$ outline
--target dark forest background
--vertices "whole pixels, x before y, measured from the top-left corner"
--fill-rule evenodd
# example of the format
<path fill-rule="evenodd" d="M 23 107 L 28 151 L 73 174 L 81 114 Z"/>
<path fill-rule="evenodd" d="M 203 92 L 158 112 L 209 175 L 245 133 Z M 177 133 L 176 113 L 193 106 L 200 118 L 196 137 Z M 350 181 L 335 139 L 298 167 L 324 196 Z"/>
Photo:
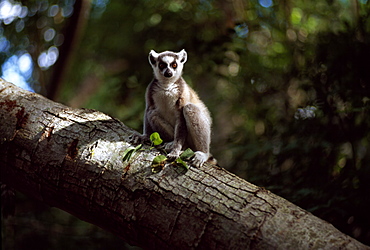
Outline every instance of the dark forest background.
<path fill-rule="evenodd" d="M 52 1 L 38 0 L 22 1 L 0 0 L 0 77 L 70 106 L 97 109 L 119 119 L 141 133 L 144 107 L 144 92 L 153 75 L 147 57 L 151 49 L 158 51 L 187 49 L 188 61 L 185 66 L 184 78 L 199 94 L 211 111 L 214 120 L 212 150 L 220 165 L 252 183 L 266 188 L 331 223 L 341 231 L 369 245 L 370 240 L 370 4 L 368 0 L 327 0 L 305 1 L 281 0 L 189 0 L 138 0 L 134 1 L 104 0 L 82 1 L 66 0 Z M 15 216 L 7 225 L 2 219 L 2 238 L 14 245 L 16 249 L 74 249 L 78 247 L 93 249 L 124 249 L 133 248 L 116 237 L 55 208 L 51 208 L 17 193 Z"/>

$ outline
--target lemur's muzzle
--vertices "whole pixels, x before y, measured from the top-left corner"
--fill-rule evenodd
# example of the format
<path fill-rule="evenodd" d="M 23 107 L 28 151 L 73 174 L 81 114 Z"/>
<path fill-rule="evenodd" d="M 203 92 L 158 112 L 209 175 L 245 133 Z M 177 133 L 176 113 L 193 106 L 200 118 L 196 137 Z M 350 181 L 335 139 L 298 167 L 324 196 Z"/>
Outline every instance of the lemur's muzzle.
<path fill-rule="evenodd" d="M 168 78 L 173 76 L 172 72 L 168 69 L 164 72 L 164 76 Z"/>

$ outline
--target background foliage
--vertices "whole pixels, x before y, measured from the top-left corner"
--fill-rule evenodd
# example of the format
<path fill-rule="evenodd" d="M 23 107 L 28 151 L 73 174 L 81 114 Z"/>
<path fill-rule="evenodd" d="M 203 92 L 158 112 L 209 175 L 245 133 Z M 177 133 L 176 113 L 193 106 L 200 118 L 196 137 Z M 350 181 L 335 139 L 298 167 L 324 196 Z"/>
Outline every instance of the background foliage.
<path fill-rule="evenodd" d="M 214 122 L 212 151 L 221 165 L 256 185 L 263 186 L 329 222 L 345 233 L 370 245 L 370 144 L 370 62 L 370 4 L 368 0 L 318 0 L 314 1 L 268 0 L 201 0 L 197 1 L 169 0 L 164 1 L 148 0 L 126 1 L 111 0 L 79 1 L 50 1 L 40 0 L 17 2 L 2 0 L 0 4 L 0 61 L 3 77 L 12 82 L 25 82 L 36 91 L 71 106 L 97 109 L 118 118 L 134 129 L 141 131 L 144 106 L 144 91 L 153 76 L 147 58 L 150 49 L 179 51 L 184 47 L 190 55 L 183 76 L 198 92 L 213 114 Z M 19 228 L 60 228 L 53 234 L 60 235 L 54 242 L 44 241 L 44 247 L 60 248 L 65 246 L 65 234 L 71 227 L 77 228 L 69 243 L 99 248 L 102 240 L 106 246 L 123 248 L 128 247 L 111 236 L 80 222 L 60 211 L 27 205 L 24 197 L 19 197 L 15 221 Z M 25 229 L 15 234 L 16 244 L 28 244 Z M 41 237 L 47 237 L 50 231 L 31 231 Z M 94 246 L 77 238 L 93 237 Z M 12 15 L 3 11 L 7 4 L 13 5 Z M 28 57 L 30 62 L 28 72 L 24 62 Z M 28 220 L 28 227 L 24 227 L 24 220 Z M 38 218 L 29 222 L 37 214 Z"/>

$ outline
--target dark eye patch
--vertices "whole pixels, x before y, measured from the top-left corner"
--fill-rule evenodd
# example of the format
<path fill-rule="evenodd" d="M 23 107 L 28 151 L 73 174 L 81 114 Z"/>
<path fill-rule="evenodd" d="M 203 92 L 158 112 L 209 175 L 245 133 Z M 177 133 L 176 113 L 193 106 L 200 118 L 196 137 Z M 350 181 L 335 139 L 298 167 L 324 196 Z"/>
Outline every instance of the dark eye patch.
<path fill-rule="evenodd" d="M 159 68 L 162 70 L 167 67 L 167 64 L 163 62 L 160 62 L 159 64 Z"/>

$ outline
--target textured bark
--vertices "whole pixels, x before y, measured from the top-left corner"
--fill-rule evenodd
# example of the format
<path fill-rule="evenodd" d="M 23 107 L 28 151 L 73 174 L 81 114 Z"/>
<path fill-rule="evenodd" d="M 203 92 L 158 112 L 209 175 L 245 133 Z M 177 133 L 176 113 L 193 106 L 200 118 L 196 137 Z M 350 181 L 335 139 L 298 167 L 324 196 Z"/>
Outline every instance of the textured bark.
<path fill-rule="evenodd" d="M 159 173 L 153 174 L 150 167 L 152 159 L 159 153 L 155 150 L 147 149 L 136 154 L 129 163 L 122 160 L 124 150 L 136 142 L 138 133 L 130 129 L 117 120 L 97 111 L 82 109 L 73 109 L 51 101 L 39 95 L 22 90 L 11 84 L 0 80 L 0 155 L 1 181 L 30 196 L 67 211 L 76 216 L 112 232 L 131 244 L 152 249 L 183 249 L 196 248 L 219 249 L 367 249 L 365 245 L 340 232 L 331 225 L 283 199 L 238 177 L 219 167 L 209 165 L 199 168 L 192 167 L 185 172 L 169 164 Z"/>

